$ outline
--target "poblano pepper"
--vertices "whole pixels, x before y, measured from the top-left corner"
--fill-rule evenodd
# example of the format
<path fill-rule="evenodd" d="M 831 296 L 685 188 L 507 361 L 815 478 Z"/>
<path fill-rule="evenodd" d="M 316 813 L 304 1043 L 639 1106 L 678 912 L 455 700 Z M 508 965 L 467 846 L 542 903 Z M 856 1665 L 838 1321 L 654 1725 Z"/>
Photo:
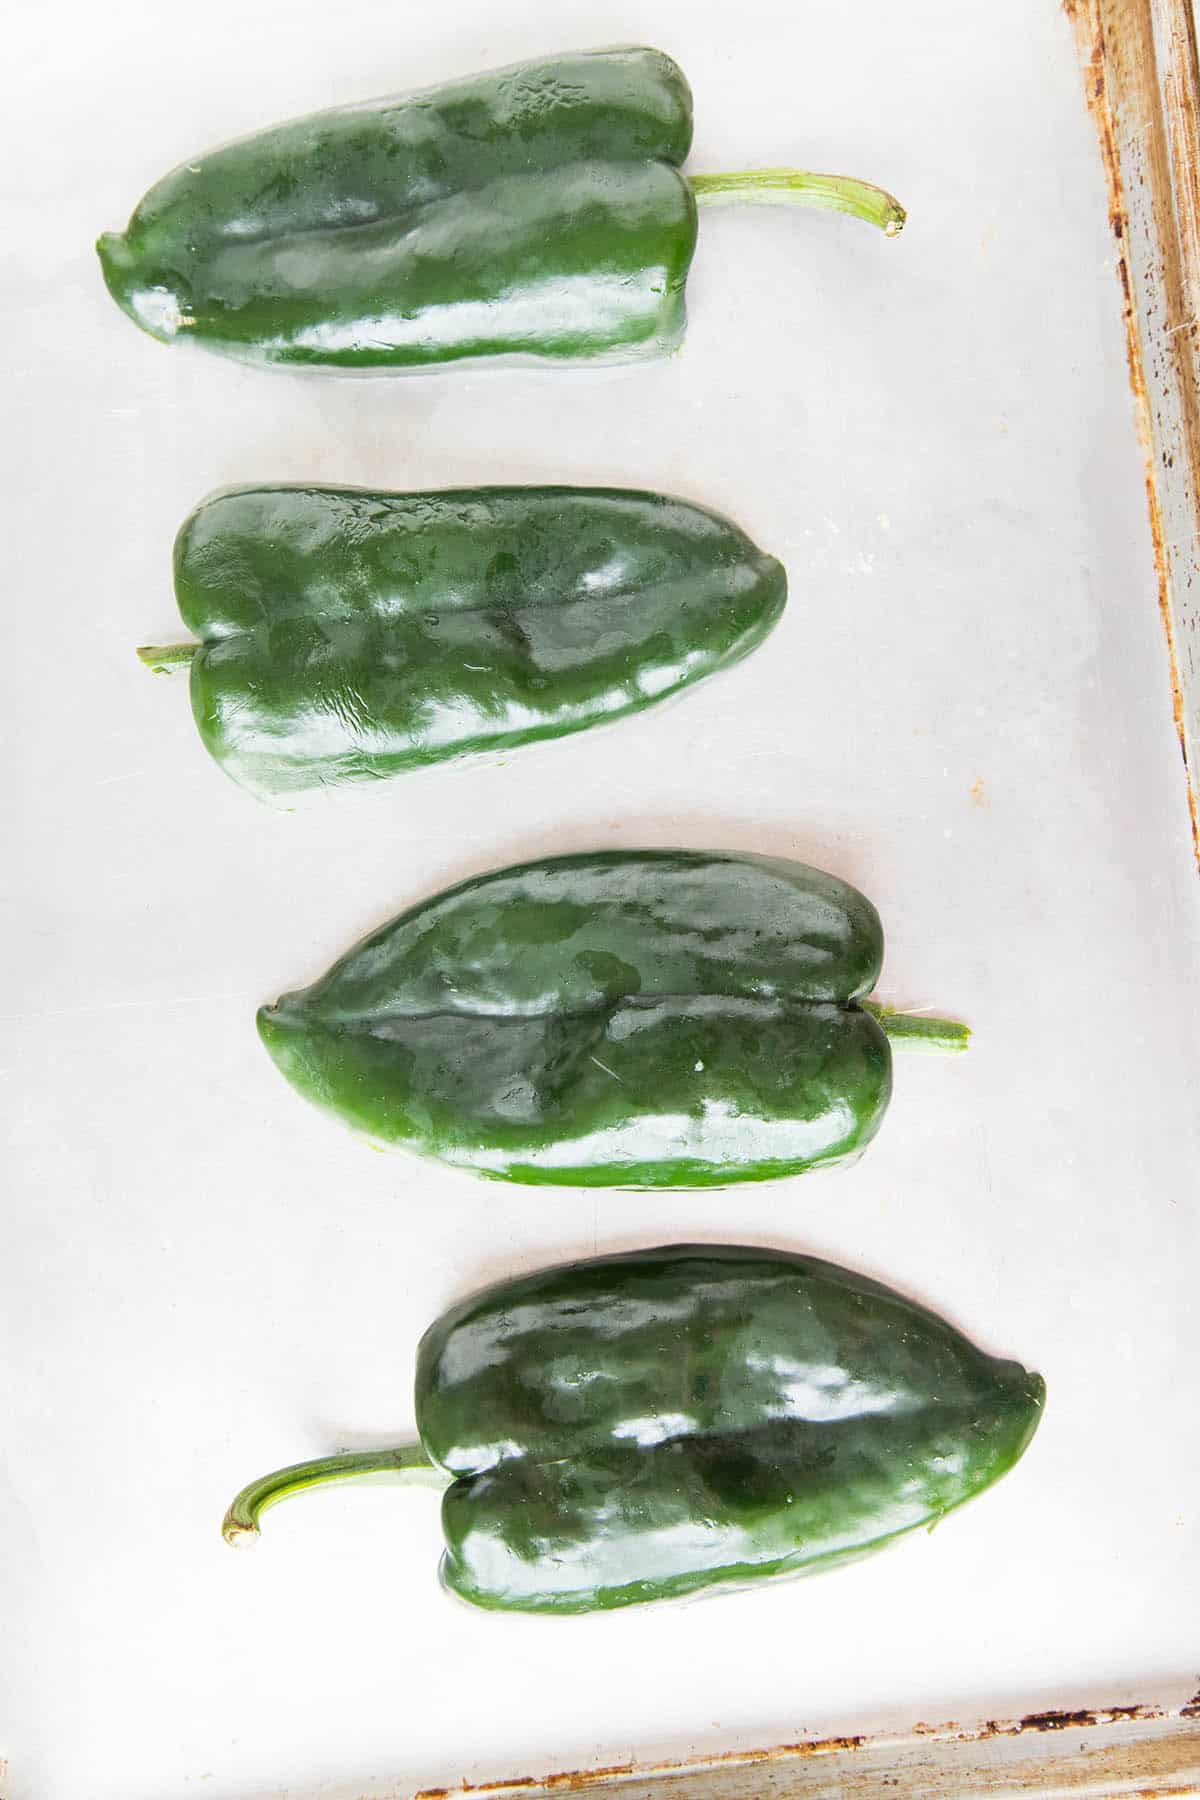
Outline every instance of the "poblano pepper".
<path fill-rule="evenodd" d="M 905 215 L 892 197 L 865 182 L 781 168 L 688 178 L 681 170 L 692 136 L 692 98 L 682 70 L 657 50 L 635 47 L 572 53 L 509 67 L 406 97 L 333 109 L 281 125 L 187 162 L 157 183 L 139 203 L 124 234 L 103 235 L 97 245 L 108 290 L 133 321 L 160 341 L 186 340 L 261 365 L 305 365 L 371 371 L 428 367 L 468 358 L 547 362 L 624 361 L 665 354 L 679 346 L 685 326 L 684 288 L 695 246 L 698 202 L 785 201 L 838 209 L 897 233 Z"/>
<path fill-rule="evenodd" d="M 444 1483 L 442 1581 L 477 1607 L 531 1612 L 579 1613 L 680 1596 L 712 1587 L 819 1570 L 862 1556 L 921 1526 L 929 1527 L 1005 1474 L 1021 1458 L 1041 1419 L 1045 1383 L 1019 1364 L 987 1355 L 925 1307 L 868 1279 L 814 1258 L 759 1248 L 682 1245 L 607 1256 L 500 1283 L 449 1310 L 425 1334 L 418 1349 L 415 1394 L 418 1443 L 393 1450 L 343 1454 L 292 1466 L 244 1488 L 227 1513 L 223 1532 L 231 1543 L 251 1539 L 263 1509 L 306 1487 L 380 1473 Z"/>
<path fill-rule="evenodd" d="M 482 875 L 412 908 L 355 947 L 315 984 L 259 1011 L 258 1031 L 279 1068 L 300 1092 L 379 1144 L 403 1145 L 483 1175 L 523 1183 L 659 1188 L 720 1185 L 789 1175 L 860 1152 L 878 1129 L 892 1088 L 889 1035 L 942 1048 L 962 1048 L 969 1032 L 949 1021 L 901 1015 L 865 1002 L 879 975 L 884 943 L 878 913 L 863 895 L 833 876 L 779 857 L 680 850 L 614 850 L 563 856 Z"/>
<path fill-rule="evenodd" d="M 728 520 L 687 502 L 647 492 L 563 487 L 501 487 L 404 494 L 347 489 L 272 486 L 229 490 L 200 504 L 177 535 L 174 558 L 176 596 L 184 623 L 202 642 L 139 650 L 152 669 L 189 664 L 193 713 L 204 744 L 229 775 L 261 797 L 376 778 L 459 756 L 555 737 L 641 710 L 743 657 L 770 631 L 785 605 L 786 572 Z"/>

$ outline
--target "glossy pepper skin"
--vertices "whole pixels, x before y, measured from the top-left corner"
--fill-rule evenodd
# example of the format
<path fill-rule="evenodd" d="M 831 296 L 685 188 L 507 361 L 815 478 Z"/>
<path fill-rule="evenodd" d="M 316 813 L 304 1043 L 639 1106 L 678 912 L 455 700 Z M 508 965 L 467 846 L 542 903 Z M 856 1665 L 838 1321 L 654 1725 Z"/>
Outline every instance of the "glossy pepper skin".
<path fill-rule="evenodd" d="M 144 195 L 123 234 L 106 233 L 96 245 L 110 294 L 135 323 L 162 342 L 187 341 L 262 366 L 322 367 L 362 372 L 417 370 L 469 360 L 545 363 L 633 361 L 672 352 L 685 327 L 685 284 L 696 242 L 697 205 L 766 201 L 827 207 L 859 216 L 895 236 L 905 212 L 889 194 L 857 179 L 781 168 L 688 177 L 681 170 L 692 136 L 692 97 L 681 70 L 657 49 L 629 47 L 567 54 L 521 64 L 404 97 L 326 111 L 261 132 L 180 166 Z"/>
<path fill-rule="evenodd" d="M 684 75 L 668 57 L 652 49 L 625 48 L 552 57 L 484 74 L 410 96 L 325 111 L 258 133 L 181 166 L 148 191 L 123 234 L 102 236 L 98 248 L 109 292 L 135 323 L 164 342 L 180 337 L 259 364 L 322 365 L 353 370 L 415 368 L 472 358 L 627 360 L 670 352 L 684 330 L 684 286 L 696 239 L 696 201 L 679 168 L 691 145 L 691 97 Z"/>
<path fill-rule="evenodd" d="M 498 1284 L 452 1308 L 426 1332 L 418 1351 L 415 1398 L 420 1448 L 300 1465 L 246 1489 L 226 1517 L 227 1538 L 254 1531 L 261 1508 L 304 1486 L 372 1470 L 433 1468 L 445 1478 L 443 1582 L 477 1607 L 543 1613 L 578 1613 L 682 1596 L 710 1588 L 820 1570 L 861 1556 L 943 1517 L 1015 1465 L 1040 1422 L 1045 1384 L 1019 1364 L 987 1355 L 929 1310 L 870 1279 L 810 1257 L 754 1247 L 674 1245 L 569 1264 Z"/>
<path fill-rule="evenodd" d="M 485 874 L 412 908 L 355 947 L 315 984 L 259 1012 L 259 1033 L 279 1068 L 300 1092 L 379 1144 L 401 1144 L 480 1174 L 522 1183 L 641 1187 L 700 1187 L 789 1175 L 861 1151 L 879 1127 L 892 1086 L 888 1035 L 860 1002 L 877 980 L 884 946 L 878 913 L 864 896 L 834 876 L 779 857 L 682 850 L 617 850 L 568 855 Z"/>
<path fill-rule="evenodd" d="M 739 660 L 771 630 L 786 602 L 785 570 L 728 521 L 700 506 L 648 492 L 564 487 L 493 487 L 401 495 L 350 489 L 269 486 L 230 490 L 203 502 L 183 525 L 174 548 L 175 587 L 182 618 L 201 644 L 139 653 L 153 666 L 190 657 L 192 710 L 205 747 L 230 776 L 262 798 L 384 777 L 460 756 L 552 738 L 633 713 Z"/>

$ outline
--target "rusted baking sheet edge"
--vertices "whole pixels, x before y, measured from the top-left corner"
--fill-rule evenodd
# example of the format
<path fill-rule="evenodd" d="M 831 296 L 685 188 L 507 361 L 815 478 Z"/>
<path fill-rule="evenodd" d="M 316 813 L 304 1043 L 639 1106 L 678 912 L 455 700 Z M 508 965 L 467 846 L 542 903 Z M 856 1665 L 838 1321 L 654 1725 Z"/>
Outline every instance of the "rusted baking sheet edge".
<path fill-rule="evenodd" d="M 1099 133 L 1123 294 L 1130 377 L 1146 463 L 1148 500 L 1177 731 L 1185 766 L 1194 844 L 1200 862 L 1197 786 L 1200 781 L 1200 236 L 1200 73 L 1191 0 L 1061 0 L 1073 27 L 1083 68 L 1087 100 Z"/>
<path fill-rule="evenodd" d="M 529 1800 L 567 1794 L 578 1798 L 621 1790 L 630 1800 L 645 1792 L 661 1800 L 752 1800 L 767 1792 L 781 1800 L 796 1795 L 874 1796 L 883 1780 L 890 1799 L 999 1793 L 1119 1795 L 1147 1800 L 1200 1795 L 1200 1693 L 1173 1712 L 1145 1704 L 1034 1712 L 1013 1720 L 989 1720 L 973 1726 L 917 1723 L 907 1736 L 848 1736 L 817 1739 L 693 1760 L 615 1766 L 519 1777 L 499 1782 L 422 1789 L 412 1800 L 452 1800 L 453 1796 L 475 1796 L 482 1800 Z"/>

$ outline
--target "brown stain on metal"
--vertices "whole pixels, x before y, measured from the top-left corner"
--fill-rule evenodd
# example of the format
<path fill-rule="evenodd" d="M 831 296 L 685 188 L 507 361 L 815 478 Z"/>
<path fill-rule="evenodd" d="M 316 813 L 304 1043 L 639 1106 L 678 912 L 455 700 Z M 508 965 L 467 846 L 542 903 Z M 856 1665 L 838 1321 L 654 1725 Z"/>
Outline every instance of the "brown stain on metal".
<path fill-rule="evenodd" d="M 522 1790 L 535 1789 L 539 1792 L 567 1792 L 598 1781 L 623 1779 L 638 1774 L 635 1764 L 626 1763 L 578 1770 L 553 1772 L 543 1776 L 510 1777 L 500 1782 L 477 1784 L 465 1782 L 452 1789 L 441 1787 L 421 1790 L 413 1795 L 413 1800 L 449 1800 L 452 1795 L 470 1795 L 505 1794 Z M 685 1767 L 680 1762 L 655 1765 L 655 1773 Z"/>
<path fill-rule="evenodd" d="M 661 1761 L 649 1769 L 630 1763 L 568 1771 L 559 1771 L 540 1776 L 510 1777 L 500 1782 L 477 1785 L 465 1782 L 452 1790 L 442 1787 L 420 1790 L 412 1800 L 448 1800 L 455 1795 L 505 1794 L 526 1789 L 535 1789 L 539 1792 L 569 1792 L 582 1786 L 606 1780 L 622 1780 L 640 1775 L 644 1778 L 687 1771 L 688 1761 Z M 838 1754 L 857 1750 L 869 1742 L 863 1735 L 843 1735 L 759 1748 L 710 1754 L 703 1759 L 704 1768 L 751 1767 L 784 1757 L 793 1758 Z"/>
<path fill-rule="evenodd" d="M 561 1771 L 547 1776 L 540 1785 L 551 1791 L 569 1791 L 586 1783 L 597 1780 L 616 1779 L 631 1776 L 636 1772 L 634 1764 L 627 1763 L 619 1765 L 611 1765 L 591 1770 Z"/>
<path fill-rule="evenodd" d="M 1111 90 L 1110 71 L 1121 67 L 1129 92 L 1121 96 L 1128 113 L 1131 99 L 1142 99 L 1139 133 L 1146 143 L 1156 211 L 1168 210 L 1173 226 L 1157 233 L 1163 248 L 1163 279 L 1177 328 L 1195 336 L 1198 320 L 1187 312 L 1189 274 L 1195 276 L 1193 297 L 1200 297 L 1200 270 L 1186 269 L 1188 233 L 1200 215 L 1200 168 L 1183 126 L 1183 139 L 1176 147 L 1176 167 L 1190 171 L 1182 232 L 1175 231 L 1171 201 L 1170 156 L 1158 107 L 1153 25 L 1148 0 L 1062 0 L 1085 72 L 1085 96 L 1097 129 L 1109 198 L 1109 221 L 1118 248 L 1117 271 L 1121 284 L 1128 367 L 1143 461 L 1160 612 L 1167 643 L 1172 707 L 1185 776 L 1195 859 L 1200 867 L 1200 825 L 1194 775 L 1188 756 L 1185 710 L 1171 600 L 1171 565 L 1157 483 L 1153 409 L 1147 383 L 1143 348 L 1128 257 L 1129 216 L 1116 116 L 1118 100 Z M 1179 384 L 1184 420 L 1184 436 L 1190 452 L 1193 501 L 1200 500 L 1200 396 L 1186 369 Z M 1185 0 L 1177 10 L 1187 17 L 1193 67 L 1195 62 L 1195 32 Z M 1113 6 L 1119 7 L 1121 30 L 1110 32 L 1107 22 Z"/>
<path fill-rule="evenodd" d="M 784 1743 L 767 1750 L 747 1752 L 732 1752 L 710 1759 L 713 1763 L 766 1760 L 785 1756 L 791 1758 L 826 1755 L 855 1751 L 864 1747 L 869 1741 L 863 1734 Z"/>
<path fill-rule="evenodd" d="M 1052 1710 L 1023 1716 L 1018 1725 L 1018 1731 L 1059 1731 L 1070 1728 L 1083 1728 L 1096 1726 L 1097 1716 L 1094 1711 L 1084 1710 L 1071 1712 L 1058 1710 Z"/>
<path fill-rule="evenodd" d="M 1124 1722 L 1151 1722 L 1167 1716 L 1162 1709 L 1140 1704 L 1124 1704 L 1115 1706 L 1072 1710 L 1054 1709 L 1028 1714 L 1017 1720 L 989 1720 L 983 1726 L 964 1731 L 956 1731 L 957 1741 L 975 1742 L 998 1736 L 1011 1737 L 1027 1732 L 1050 1732 L 1071 1729 L 1097 1728 Z M 941 1728 L 922 1726 L 924 1732 L 937 1731 L 944 1736 L 954 1728 L 949 1726 Z"/>
<path fill-rule="evenodd" d="M 1199 1693 L 1175 1714 L 1158 1707 L 1138 1703 L 1076 1709 L 1050 1709 L 1011 1719 L 995 1719 L 967 1728 L 954 1719 L 939 1724 L 917 1721 L 907 1738 L 873 1739 L 861 1734 L 843 1735 L 705 1755 L 699 1759 L 657 1761 L 653 1765 L 621 1764 L 509 1778 L 501 1781 L 422 1789 L 411 1800 L 452 1800 L 452 1796 L 505 1796 L 528 1791 L 538 1794 L 567 1793 L 637 1778 L 644 1782 L 687 1776 L 700 1779 L 709 1774 L 732 1774 L 769 1764 L 775 1768 L 804 1759 L 876 1752 L 889 1746 L 897 1753 L 905 1744 L 931 1740 L 930 1751 L 936 1754 L 937 1744 L 966 1746 L 981 1744 L 993 1738 L 1013 1739 L 1049 1733 L 1090 1730 L 1200 1717 Z M 1194 1782 L 1184 1786 L 1123 1788 L 1136 1800 L 1162 1800 L 1198 1793 Z"/>

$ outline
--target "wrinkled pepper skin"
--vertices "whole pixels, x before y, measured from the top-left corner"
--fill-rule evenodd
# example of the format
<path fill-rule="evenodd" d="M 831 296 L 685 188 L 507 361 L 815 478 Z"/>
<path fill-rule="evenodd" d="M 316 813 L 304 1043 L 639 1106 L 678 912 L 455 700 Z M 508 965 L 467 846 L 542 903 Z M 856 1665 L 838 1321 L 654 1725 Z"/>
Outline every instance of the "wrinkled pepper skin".
<path fill-rule="evenodd" d="M 292 1465 L 241 1490 L 222 1527 L 228 1542 L 249 1542 L 265 1508 L 308 1487 L 382 1472 L 443 1487 L 443 1583 L 478 1607 L 538 1613 L 585 1613 L 832 1568 L 939 1520 L 1005 1474 L 1021 1457 L 1040 1421 L 1045 1391 L 1041 1376 L 982 1352 L 934 1312 L 868 1278 L 811 1257 L 764 1248 L 675 1244 L 563 1265 L 497 1284 L 451 1308 L 424 1335 L 417 1354 L 415 1402 L 419 1444 Z"/>
<path fill-rule="evenodd" d="M 403 1145 L 484 1175 L 525 1183 L 639 1187 L 699 1187 L 785 1176 L 857 1153 L 873 1137 L 888 1103 L 891 1079 L 890 1043 L 873 1016 L 856 1004 L 878 979 L 883 943 L 879 917 L 868 899 L 837 878 L 784 858 L 711 852 L 648 850 L 575 854 L 485 874 L 411 909 L 354 948 L 314 985 L 259 1012 L 259 1034 L 283 1074 L 305 1095 L 378 1143 Z"/>
<path fill-rule="evenodd" d="M 456 757 L 554 738 L 638 711 L 741 659 L 774 627 L 786 601 L 785 571 L 730 522 L 697 505 L 647 492 L 563 487 L 499 487 L 412 494 L 278 486 L 231 490 L 202 503 L 181 528 L 174 553 L 176 594 L 184 623 L 202 641 L 191 662 L 191 703 L 202 741 L 228 775 L 262 798 L 384 777 Z"/>
<path fill-rule="evenodd" d="M 475 358 L 546 362 L 633 360 L 672 352 L 685 330 L 685 283 L 696 241 L 696 200 L 680 170 L 693 134 L 691 96 L 684 75 L 668 57 L 650 48 L 623 48 L 559 56 L 502 69 L 417 94 L 322 112 L 253 135 L 181 166 L 145 194 L 124 233 L 103 235 L 97 246 L 109 292 L 134 322 L 160 341 L 185 340 L 260 365 L 322 366 L 363 371 L 414 369 Z"/>
<path fill-rule="evenodd" d="M 476 1606 L 542 1612 L 582 1612 L 683 1595 L 716 1585 L 809 1571 L 858 1557 L 919 1526 L 929 1526 L 1000 1477 L 1019 1459 L 1040 1420 L 1045 1384 L 1018 1364 L 986 1356 L 938 1316 L 875 1282 L 815 1259 L 776 1251 L 722 1246 L 674 1246 L 567 1265 L 494 1287 L 448 1312 L 421 1340 L 416 1381 L 418 1430 L 427 1456 L 456 1478 L 443 1499 L 444 1583 Z"/>

